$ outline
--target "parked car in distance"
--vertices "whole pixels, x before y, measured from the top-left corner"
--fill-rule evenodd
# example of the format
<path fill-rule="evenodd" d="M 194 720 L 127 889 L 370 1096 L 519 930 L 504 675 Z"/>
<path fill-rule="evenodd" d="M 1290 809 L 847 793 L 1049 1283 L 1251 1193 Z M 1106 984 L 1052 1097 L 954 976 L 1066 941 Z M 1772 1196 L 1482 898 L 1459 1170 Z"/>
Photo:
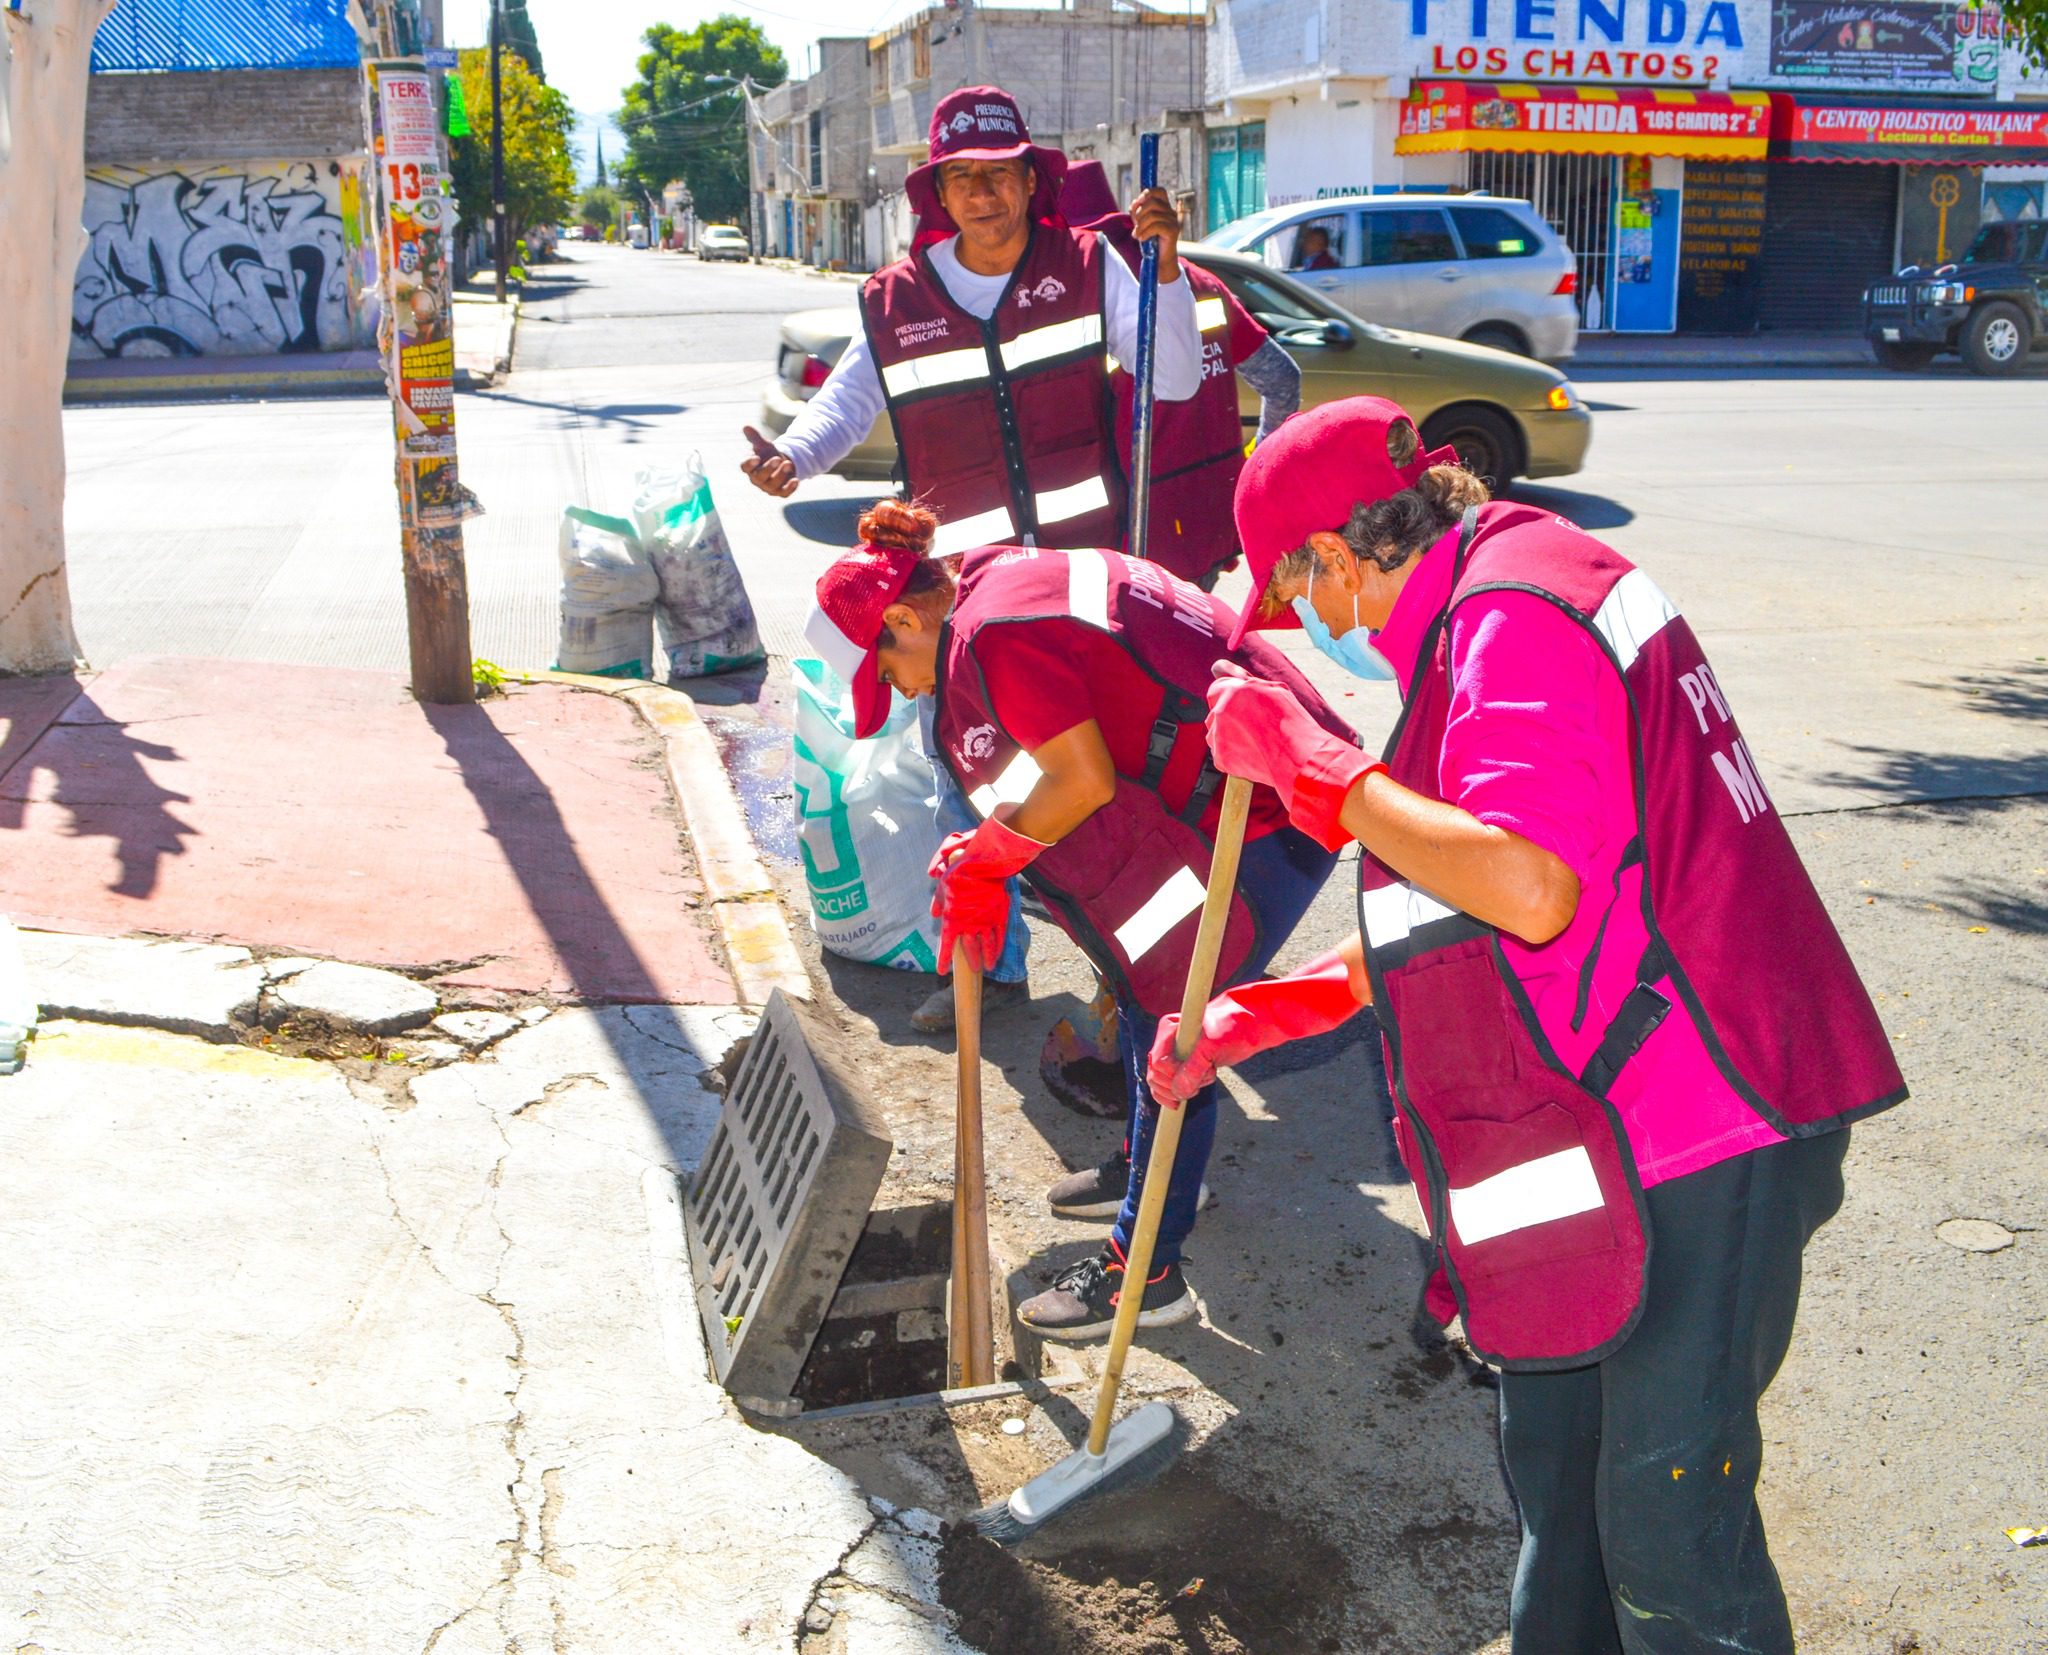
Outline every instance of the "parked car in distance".
<path fill-rule="evenodd" d="M 696 249 L 699 259 L 707 261 L 724 259 L 745 262 L 751 257 L 750 248 L 745 234 L 735 226 L 721 225 L 709 225 L 700 228 Z"/>
<path fill-rule="evenodd" d="M 1250 254 L 1369 321 L 1562 362 L 1574 354 L 1578 340 L 1575 255 L 1527 201 L 1482 195 L 1351 195 L 1266 209 L 1214 232 L 1203 245 Z"/>
<path fill-rule="evenodd" d="M 2032 220 L 1984 225 L 1959 263 L 1929 268 L 1909 266 L 1865 291 L 1865 333 L 1880 364 L 1899 372 L 1924 369 L 1940 354 L 1955 352 L 1978 374 L 2003 375 L 2019 371 L 2031 353 L 2048 350 L 2048 221 Z"/>
<path fill-rule="evenodd" d="M 1503 486 L 1515 477 L 1538 478 L 1566 475 L 1581 469 L 1591 439 L 1591 416 L 1564 375 L 1545 364 L 1488 347 L 1378 326 L 1362 319 L 1253 256 L 1204 245 L 1183 247 L 1183 255 L 1220 278 L 1303 369 L 1302 408 L 1364 393 L 1388 397 L 1410 412 L 1430 446 L 1451 443 L 1469 468 Z M 787 429 L 804 402 L 822 386 L 860 321 L 856 309 L 802 311 L 784 319 L 773 377 L 765 388 L 759 426 L 772 437 Z M 885 412 L 858 447 L 833 469 L 850 478 L 891 479 L 897 462 L 893 431 Z M 1240 409 L 1248 437 L 1258 418 L 1259 396 L 1240 382 Z"/>

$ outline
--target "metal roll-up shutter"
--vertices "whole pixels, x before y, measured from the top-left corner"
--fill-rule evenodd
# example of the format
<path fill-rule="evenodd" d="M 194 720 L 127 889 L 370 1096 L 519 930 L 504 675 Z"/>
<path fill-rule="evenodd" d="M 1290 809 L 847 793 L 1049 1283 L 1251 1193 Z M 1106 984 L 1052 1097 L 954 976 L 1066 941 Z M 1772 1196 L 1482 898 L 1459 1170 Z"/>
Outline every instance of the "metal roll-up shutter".
<path fill-rule="evenodd" d="M 1760 319 L 1764 331 L 1857 332 L 1862 327 L 1862 294 L 1867 284 L 1891 272 L 1898 193 L 1898 166 L 1868 163 L 1774 162 L 1769 167 L 1762 252 Z"/>

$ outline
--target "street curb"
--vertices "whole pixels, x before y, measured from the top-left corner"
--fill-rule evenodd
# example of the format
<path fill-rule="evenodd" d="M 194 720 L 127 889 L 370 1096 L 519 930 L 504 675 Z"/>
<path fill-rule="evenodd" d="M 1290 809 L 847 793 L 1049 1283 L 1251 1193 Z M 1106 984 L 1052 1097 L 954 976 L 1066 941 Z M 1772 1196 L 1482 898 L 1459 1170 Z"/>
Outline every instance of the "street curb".
<path fill-rule="evenodd" d="M 524 680 L 604 693 L 629 703 L 663 742 L 665 769 L 672 793 L 691 836 L 692 847 L 743 1006 L 762 1006 L 776 988 L 792 998 L 808 1001 L 812 993 L 809 976 L 714 739 L 687 693 L 649 682 L 545 670 L 521 674 Z"/>
<path fill-rule="evenodd" d="M 816 276 L 824 279 L 851 282 L 864 282 L 871 273 L 856 271 L 836 271 L 809 265 L 797 260 L 779 257 L 761 256 L 752 261 L 758 264 L 791 272 Z"/>
<path fill-rule="evenodd" d="M 498 348 L 490 352 L 490 368 L 482 368 L 483 352 L 458 353 L 454 376 L 458 389 L 471 390 L 490 387 L 510 371 L 515 351 L 517 327 L 523 307 L 523 298 L 515 292 L 503 303 L 506 316 L 501 340 L 497 341 Z M 452 303 L 462 306 L 499 308 L 496 300 L 481 296 L 457 293 Z"/>

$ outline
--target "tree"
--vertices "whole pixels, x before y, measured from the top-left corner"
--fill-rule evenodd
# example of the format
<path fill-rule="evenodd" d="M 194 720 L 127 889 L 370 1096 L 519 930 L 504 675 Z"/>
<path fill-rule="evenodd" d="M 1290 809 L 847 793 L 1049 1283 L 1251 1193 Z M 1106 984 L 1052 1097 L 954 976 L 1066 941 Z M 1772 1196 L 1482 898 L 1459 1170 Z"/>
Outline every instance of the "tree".
<path fill-rule="evenodd" d="M 586 190 L 580 199 L 577 210 L 578 222 L 602 229 L 616 224 L 625 199 L 607 185 L 601 183 Z"/>
<path fill-rule="evenodd" d="M 2032 63 L 2048 66 L 2048 0 L 2004 0 L 2002 10 L 2007 29 L 2018 34 L 2023 48 Z"/>
<path fill-rule="evenodd" d="M 84 132 L 90 52 L 96 31 L 113 0 L 37 0 L 32 6 L 0 16 L 0 311 L 10 322 L 7 370 L 0 378 L 0 674 L 63 672 L 78 661 L 66 570 L 63 519 L 65 464 L 61 404 L 69 343 L 73 281 L 83 250 Z"/>
<path fill-rule="evenodd" d="M 666 183 L 683 179 L 690 185 L 699 218 L 706 222 L 739 220 L 747 208 L 746 113 L 744 101 L 730 81 L 749 77 L 762 87 L 781 83 L 787 76 L 786 60 L 753 21 L 725 13 L 686 32 L 656 23 L 642 36 L 647 49 L 638 62 L 638 80 L 625 90 L 619 123 L 628 140 L 628 154 L 615 170 L 617 177 L 658 198 Z"/>
<path fill-rule="evenodd" d="M 564 94 L 544 84 L 518 55 L 508 51 L 500 66 L 505 112 L 504 147 L 508 237 L 515 242 L 530 225 L 563 219 L 575 198 L 575 172 L 568 141 L 576 118 Z M 495 115 L 490 102 L 489 50 L 480 48 L 460 52 L 458 73 L 471 129 L 469 135 L 452 139 L 452 168 L 464 230 L 489 226 L 491 209 L 491 129 Z"/>
<path fill-rule="evenodd" d="M 536 35 L 525 0 L 499 0 L 503 7 L 502 36 L 505 46 L 522 57 L 536 78 L 545 80 L 545 73 Z"/>

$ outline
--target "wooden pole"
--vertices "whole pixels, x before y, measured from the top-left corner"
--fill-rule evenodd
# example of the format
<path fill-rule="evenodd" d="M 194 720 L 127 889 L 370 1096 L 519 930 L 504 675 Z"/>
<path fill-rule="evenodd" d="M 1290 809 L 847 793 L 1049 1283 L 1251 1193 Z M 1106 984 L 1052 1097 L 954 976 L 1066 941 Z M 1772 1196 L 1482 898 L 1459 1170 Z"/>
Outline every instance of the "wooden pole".
<path fill-rule="evenodd" d="M 957 1053 L 955 1186 L 949 1328 L 950 1383 L 955 1387 L 988 1385 L 994 1382 L 992 1311 L 981 1096 L 981 1029 L 982 975 L 955 951 L 953 967 Z"/>

